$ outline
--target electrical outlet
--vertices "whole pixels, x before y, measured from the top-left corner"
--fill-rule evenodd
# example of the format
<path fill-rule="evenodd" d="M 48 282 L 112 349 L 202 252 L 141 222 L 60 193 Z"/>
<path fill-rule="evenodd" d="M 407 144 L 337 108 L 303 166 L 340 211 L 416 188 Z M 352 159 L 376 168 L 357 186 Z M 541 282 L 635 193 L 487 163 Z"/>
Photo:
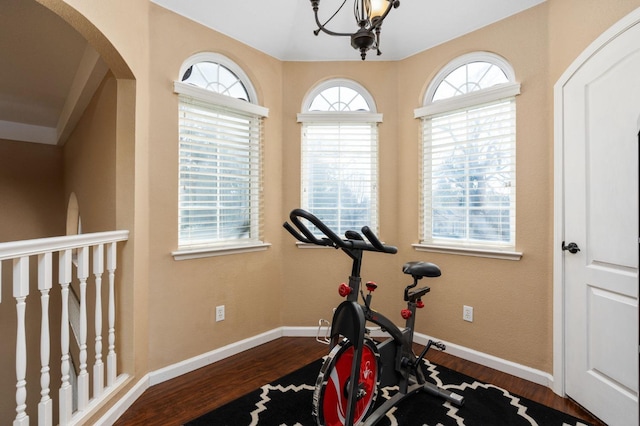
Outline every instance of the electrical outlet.
<path fill-rule="evenodd" d="M 223 321 L 225 318 L 225 306 L 223 305 L 216 307 L 216 322 Z"/>
<path fill-rule="evenodd" d="M 473 307 L 464 305 L 463 308 L 463 320 L 470 322 L 473 322 Z"/>

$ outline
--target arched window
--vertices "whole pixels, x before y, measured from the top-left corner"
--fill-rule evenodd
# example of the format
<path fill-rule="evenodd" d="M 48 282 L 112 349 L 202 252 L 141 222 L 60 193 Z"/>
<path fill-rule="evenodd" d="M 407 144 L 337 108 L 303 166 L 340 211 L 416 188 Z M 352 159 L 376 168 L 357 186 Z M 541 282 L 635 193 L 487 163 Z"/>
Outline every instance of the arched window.
<path fill-rule="evenodd" d="M 186 258 L 201 255 L 209 251 L 251 246 L 263 246 L 260 240 L 261 218 L 261 149 L 262 121 L 268 114 L 268 109 L 257 105 L 255 90 L 241 68 L 224 56 L 210 53 L 196 55 L 186 60 L 180 71 L 180 80 L 173 84 L 179 99 L 179 201 L 178 228 L 179 252 L 173 254 L 177 258 Z"/>
<path fill-rule="evenodd" d="M 190 58 L 186 63 L 181 71 L 181 81 L 216 93 L 247 101 L 255 102 L 255 94 L 251 88 L 251 97 L 249 91 L 243 81 L 249 82 L 248 78 L 240 68 L 225 57 L 220 55 L 210 54 L 201 55 Z"/>
<path fill-rule="evenodd" d="M 422 119 L 422 230 L 421 243 L 441 247 L 494 249 L 515 251 L 515 189 L 516 109 L 515 96 L 519 94 L 520 86 L 516 83 L 512 67 L 502 57 L 484 52 L 477 52 L 457 58 L 439 72 L 428 87 L 423 106 L 415 111 L 415 117 Z"/>
<path fill-rule="evenodd" d="M 373 98 L 362 86 L 350 80 L 334 79 L 320 84 L 311 91 L 305 99 L 298 120 L 302 125 L 302 174 L 301 191 L 302 207 L 314 213 L 336 232 L 343 233 L 347 230 L 360 230 L 365 224 L 377 232 L 378 222 L 378 133 L 377 124 L 382 121 L 382 115 L 377 113 Z"/>

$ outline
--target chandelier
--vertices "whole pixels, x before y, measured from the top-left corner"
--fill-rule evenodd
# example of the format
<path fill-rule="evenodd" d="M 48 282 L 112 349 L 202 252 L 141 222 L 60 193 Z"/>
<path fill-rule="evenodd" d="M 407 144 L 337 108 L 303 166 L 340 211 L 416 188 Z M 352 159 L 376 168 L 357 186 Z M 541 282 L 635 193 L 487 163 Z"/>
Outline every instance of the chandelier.
<path fill-rule="evenodd" d="M 321 32 L 334 36 L 347 36 L 351 38 L 351 44 L 353 48 L 359 50 L 362 60 L 365 60 L 366 54 L 369 49 L 376 49 L 377 55 L 381 55 L 380 46 L 380 32 L 383 21 L 387 16 L 392 8 L 398 8 L 400 4 L 400 0 L 354 0 L 354 14 L 356 22 L 359 28 L 356 32 L 350 33 L 336 32 L 325 28 L 344 6 L 348 0 L 344 0 L 339 7 L 327 21 L 321 23 L 318 16 L 318 12 L 320 0 L 311 0 L 312 7 L 314 12 L 316 23 L 318 27 L 314 32 L 316 36 Z"/>

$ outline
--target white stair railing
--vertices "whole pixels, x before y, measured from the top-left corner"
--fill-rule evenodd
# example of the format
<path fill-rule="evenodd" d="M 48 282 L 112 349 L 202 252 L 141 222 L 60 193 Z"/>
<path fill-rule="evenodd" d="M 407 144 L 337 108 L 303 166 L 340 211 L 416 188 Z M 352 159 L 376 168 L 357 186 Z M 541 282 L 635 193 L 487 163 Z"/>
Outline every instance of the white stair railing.
<path fill-rule="evenodd" d="M 115 278 L 117 259 L 117 243 L 128 240 L 128 230 L 106 232 L 12 242 L 0 243 L 0 295 L 2 286 L 2 261 L 12 261 L 13 296 L 16 304 L 16 415 L 12 426 L 26 426 L 30 424 L 29 413 L 37 416 L 37 424 L 43 426 L 78 424 L 126 379 L 126 375 L 117 373 L 117 360 L 115 328 L 116 309 L 115 290 Z M 74 403 L 70 372 L 69 294 L 72 283 L 78 283 L 80 291 L 80 322 L 79 326 L 80 368 L 76 401 L 77 411 L 73 411 Z M 60 342 L 52 342 L 50 331 L 50 312 L 58 307 L 50 306 L 49 299 L 51 290 L 57 291 L 58 287 L 53 285 L 53 262 L 56 255 L 58 260 L 58 282 L 62 302 L 60 307 Z M 60 345 L 61 353 L 60 364 L 61 384 L 58 394 L 59 419 L 53 419 L 53 402 L 50 386 L 50 357 L 52 345 Z M 40 292 L 40 303 L 41 319 L 39 336 L 28 336 L 27 297 L 32 286 Z M 27 341 L 39 340 L 40 350 L 39 368 L 40 384 L 28 384 L 26 379 L 27 365 Z M 88 329 L 87 316 L 93 314 L 95 328 L 92 337 L 96 359 L 88 360 Z M 102 329 L 103 325 L 103 303 L 107 312 L 108 339 L 106 371 L 103 361 Z M 93 274 L 95 301 L 94 312 L 90 313 L 87 298 L 88 279 Z M 32 392 L 40 393 L 40 400 L 36 410 L 27 410 L 27 394 Z M 102 277 L 106 267 L 108 275 L 108 300 L 104 301 L 102 295 Z M 37 259 L 37 278 L 30 279 L 30 258 Z M 74 270 L 72 253 L 77 252 L 77 266 Z M 0 336 L 3 341 L 12 341 L 15 336 Z M 93 383 L 93 392 L 89 388 L 90 378 Z M 93 360 L 92 370 L 87 364 Z"/>

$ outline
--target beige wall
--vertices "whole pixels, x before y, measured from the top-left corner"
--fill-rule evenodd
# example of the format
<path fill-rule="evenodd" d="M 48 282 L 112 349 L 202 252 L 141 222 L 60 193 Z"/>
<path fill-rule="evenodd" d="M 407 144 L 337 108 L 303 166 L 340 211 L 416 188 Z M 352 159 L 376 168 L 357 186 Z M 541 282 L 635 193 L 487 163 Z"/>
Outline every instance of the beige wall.
<path fill-rule="evenodd" d="M 516 249 L 525 255 L 518 261 L 423 253 L 412 255 L 438 263 L 443 270 L 443 278 L 435 283 L 430 299 L 431 316 L 419 322 L 421 331 L 454 343 L 545 371 L 551 370 L 551 253 L 551 219 L 552 203 L 551 178 L 551 141 L 547 138 L 549 122 L 545 120 L 551 97 L 548 84 L 548 60 L 547 5 L 543 4 L 515 16 L 452 41 L 404 61 L 401 69 L 399 95 L 413 101 L 401 104 L 403 153 L 402 181 L 407 182 L 407 198 L 420 189 L 410 174 L 417 173 L 418 146 L 414 141 L 419 121 L 411 119 L 412 108 L 420 106 L 429 81 L 442 67 L 457 56 L 474 51 L 488 51 L 502 56 L 513 66 L 517 80 L 521 85 L 521 94 L 516 97 L 517 118 L 516 153 Z M 417 241 L 418 201 L 414 196 L 411 205 L 399 218 L 403 226 L 400 236 L 405 245 Z M 462 305 L 474 306 L 474 323 L 467 323 L 462 320 Z"/>
<path fill-rule="evenodd" d="M 549 3 L 549 38 L 551 42 L 550 57 L 550 69 L 551 83 L 555 83 L 574 60 L 600 35 L 623 17 L 639 7 L 640 3 L 638 0 L 610 0 L 606 1 L 596 0 L 554 0 Z"/>
<path fill-rule="evenodd" d="M 0 242 L 13 241 L 23 239 L 48 237 L 64 233 L 65 219 L 64 213 L 65 205 L 63 189 L 63 160 L 61 148 L 56 146 L 0 140 L 0 200 L 2 213 L 0 223 Z"/>
<path fill-rule="evenodd" d="M 152 207 L 149 215 L 150 237 L 149 258 L 151 263 L 149 297 L 149 357 L 151 369 L 159 368 L 266 331 L 282 325 L 281 280 L 279 245 L 282 197 L 281 155 L 282 151 L 282 65 L 279 61 L 156 6 L 151 6 L 150 25 L 150 109 L 153 124 L 150 128 L 149 143 L 152 161 L 150 165 L 150 198 Z M 225 55 L 246 71 L 258 94 L 259 103 L 269 109 L 269 116 L 264 123 L 264 233 L 266 242 L 276 243 L 266 251 L 180 261 L 174 260 L 170 252 L 177 250 L 178 150 L 178 97 L 173 91 L 173 82 L 179 79 L 179 71 L 183 62 L 193 55 L 202 52 L 215 52 Z M 215 323 L 215 307 L 219 305 L 226 305 L 226 320 Z"/>
<path fill-rule="evenodd" d="M 60 150 L 0 141 L 0 163 L 24 155 L 23 150 L 35 150 L 55 179 L 61 213 L 70 190 L 78 191 L 82 211 L 90 211 L 87 225 L 92 231 L 112 227 L 133 231 L 123 251 L 119 347 L 124 368 L 138 380 L 143 374 L 280 326 L 315 326 L 319 317 L 330 318 L 331 310 L 339 301 L 336 286 L 347 279 L 350 263 L 345 255 L 333 250 L 300 250 L 280 226 L 291 209 L 299 206 L 300 128 L 295 117 L 308 90 L 323 80 L 334 77 L 352 78 L 369 89 L 385 119 L 380 126 L 380 226 L 382 239 L 399 247 L 398 255 L 366 254 L 362 277 L 379 282 L 375 307 L 388 313 L 401 310 L 401 291 L 408 280 L 399 272 L 404 261 L 420 259 L 433 261 L 443 268 L 443 277 L 433 281 L 425 310 L 420 312 L 417 331 L 544 371 L 552 368 L 553 84 L 570 63 L 596 36 L 640 4 L 640 0 L 605 2 L 594 0 L 552 0 L 522 13 L 399 62 L 281 62 L 150 3 L 121 0 L 94 3 L 78 0 L 37 0 L 59 14 L 84 35 L 108 63 L 114 76 L 107 78 L 64 154 L 64 191 Z M 418 241 L 418 154 L 419 122 L 413 118 L 413 109 L 420 106 L 426 86 L 441 67 L 459 55 L 480 49 L 504 56 L 514 67 L 523 92 L 517 99 L 517 249 L 525 254 L 520 262 L 417 252 L 410 245 Z M 171 87 L 184 60 L 203 50 L 225 54 L 246 71 L 257 90 L 260 103 L 271 110 L 265 122 L 264 166 L 265 240 L 273 246 L 262 252 L 175 262 L 170 252 L 177 248 L 177 98 Z M 30 172 L 22 182 L 0 172 L 0 190 L 11 191 L 11 216 L 32 216 L 20 237 L 57 231 L 57 225 L 40 230 L 40 209 L 32 210 L 30 203 L 40 201 L 27 180 L 35 177 Z M 106 159 L 85 185 L 84 178 L 90 171 L 83 162 L 95 160 L 96 154 Z M 475 321 L 470 324 L 461 320 L 462 304 L 474 306 Z M 218 305 L 225 304 L 227 320 L 216 324 L 214 310 Z M 64 215 L 59 216 L 60 233 L 64 233 Z M 8 212 L 3 207 L 1 227 Z M 106 198 L 95 197 L 102 190 Z M 98 122 L 89 122 L 94 113 Z M 91 207 L 82 205 L 91 198 Z"/>
<path fill-rule="evenodd" d="M 115 204 L 116 142 L 116 132 L 117 82 L 110 73 L 101 84 L 78 124 L 64 145 L 64 164 L 65 200 L 74 192 L 77 198 L 83 233 L 107 231 L 116 229 Z"/>

